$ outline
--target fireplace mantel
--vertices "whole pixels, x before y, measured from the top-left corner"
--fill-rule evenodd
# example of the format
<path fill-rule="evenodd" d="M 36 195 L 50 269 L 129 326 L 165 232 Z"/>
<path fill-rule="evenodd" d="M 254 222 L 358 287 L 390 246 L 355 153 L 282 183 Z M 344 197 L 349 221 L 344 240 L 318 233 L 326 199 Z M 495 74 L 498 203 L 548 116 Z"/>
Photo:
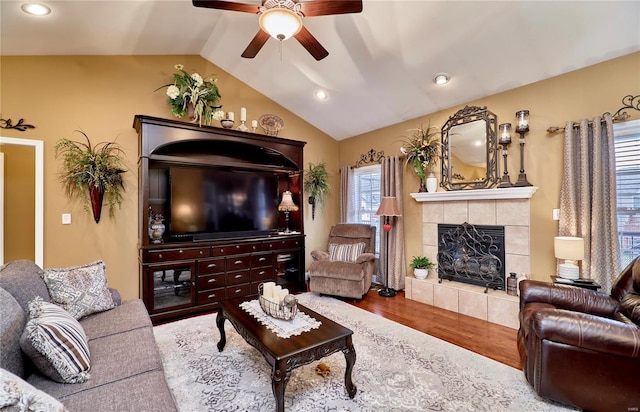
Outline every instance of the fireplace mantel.
<path fill-rule="evenodd" d="M 529 186 L 527 187 L 521 187 L 485 189 L 464 190 L 435 192 L 430 193 L 426 192 L 413 193 L 409 194 L 418 202 L 452 201 L 483 200 L 519 199 L 530 199 L 539 187 Z"/>

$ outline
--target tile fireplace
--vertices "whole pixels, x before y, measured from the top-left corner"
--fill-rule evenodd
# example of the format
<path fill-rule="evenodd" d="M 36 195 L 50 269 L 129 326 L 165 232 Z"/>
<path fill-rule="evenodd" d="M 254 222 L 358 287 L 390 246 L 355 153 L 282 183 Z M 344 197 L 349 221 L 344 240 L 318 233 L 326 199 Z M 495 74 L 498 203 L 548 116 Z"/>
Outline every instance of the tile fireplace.
<path fill-rule="evenodd" d="M 517 329 L 518 297 L 508 296 L 504 290 L 505 278 L 511 271 L 519 274 L 530 274 L 530 199 L 538 187 L 520 187 L 515 188 L 466 190 L 429 193 L 411 193 L 412 197 L 422 204 L 422 243 L 423 255 L 434 261 L 439 262 L 439 226 L 456 227 L 466 224 L 475 227 L 503 227 L 504 235 L 501 241 L 504 255 L 498 278 L 492 275 L 494 281 L 502 284 L 501 290 L 493 290 L 493 282 L 487 291 L 487 285 L 476 282 L 452 282 L 448 280 L 431 279 L 421 280 L 414 278 L 411 273 L 407 273 L 405 294 L 408 298 Z M 492 268 L 494 259 L 488 257 L 474 266 L 481 273 Z"/>

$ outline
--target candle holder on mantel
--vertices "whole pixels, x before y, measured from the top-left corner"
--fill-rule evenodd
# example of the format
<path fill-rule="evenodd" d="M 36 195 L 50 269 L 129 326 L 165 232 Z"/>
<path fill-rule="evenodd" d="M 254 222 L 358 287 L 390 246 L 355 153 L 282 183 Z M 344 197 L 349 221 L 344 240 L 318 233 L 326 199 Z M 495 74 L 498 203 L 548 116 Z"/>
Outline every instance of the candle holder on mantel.
<path fill-rule="evenodd" d="M 241 124 L 238 126 L 236 130 L 244 131 L 245 132 L 249 130 L 246 126 L 246 124 L 245 126 L 246 120 L 241 120 Z"/>
<path fill-rule="evenodd" d="M 520 169 L 518 179 L 512 186 L 519 187 L 532 186 L 532 184 L 528 182 L 524 168 L 524 153 L 525 135 L 529 130 L 529 110 L 522 110 L 515 113 L 518 120 L 518 124 L 515 131 L 519 134 L 520 152 Z"/>
<path fill-rule="evenodd" d="M 507 158 L 508 153 L 507 150 L 508 146 L 512 143 L 510 132 L 512 124 L 510 123 L 499 124 L 499 134 L 500 136 L 499 143 L 502 147 L 502 153 L 504 161 L 504 171 L 498 188 L 504 188 L 513 187 L 508 173 Z"/>

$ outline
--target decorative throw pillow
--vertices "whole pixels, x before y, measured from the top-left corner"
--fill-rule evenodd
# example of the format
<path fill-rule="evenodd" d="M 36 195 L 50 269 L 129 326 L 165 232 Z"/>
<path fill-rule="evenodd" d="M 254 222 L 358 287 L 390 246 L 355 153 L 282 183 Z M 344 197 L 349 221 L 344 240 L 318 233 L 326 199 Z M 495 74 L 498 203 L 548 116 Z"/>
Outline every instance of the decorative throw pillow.
<path fill-rule="evenodd" d="M 43 272 L 42 276 L 53 302 L 60 305 L 77 319 L 91 314 L 108 310 L 116 306 L 107 285 L 105 265 L 101 260 L 87 265 L 58 269 L 48 269 Z"/>
<path fill-rule="evenodd" d="M 88 341 L 82 326 L 66 311 L 53 303 L 43 302 L 39 297 L 29 302 L 29 319 L 21 336 L 20 345 L 22 350 L 42 374 L 58 382 L 67 383 L 82 383 L 89 379 L 90 355 Z"/>
<path fill-rule="evenodd" d="M 365 243 L 356 243 L 354 244 L 329 244 L 329 260 L 335 261 L 356 262 L 357 258 L 364 252 L 365 247 Z"/>
<path fill-rule="evenodd" d="M 69 412 L 62 403 L 48 394 L 37 389 L 19 377 L 3 369 L 0 369 L 0 410 L 5 411 L 25 411 L 48 412 Z"/>

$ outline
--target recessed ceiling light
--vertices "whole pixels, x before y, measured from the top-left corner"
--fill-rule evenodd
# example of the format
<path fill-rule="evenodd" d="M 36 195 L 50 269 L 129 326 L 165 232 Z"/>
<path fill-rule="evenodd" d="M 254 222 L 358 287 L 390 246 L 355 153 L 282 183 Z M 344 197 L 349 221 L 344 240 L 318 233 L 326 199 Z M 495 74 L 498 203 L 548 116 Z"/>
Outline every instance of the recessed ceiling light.
<path fill-rule="evenodd" d="M 320 100 L 324 100 L 328 99 L 328 95 L 325 91 L 321 90 L 319 90 L 314 93 L 314 94 L 316 98 Z"/>
<path fill-rule="evenodd" d="M 40 16 L 47 15 L 51 13 L 51 9 L 47 6 L 39 3 L 26 3 L 21 6 L 21 8 L 24 12 L 31 15 Z"/>
<path fill-rule="evenodd" d="M 449 82 L 450 81 L 450 77 L 446 74 L 444 73 L 440 73 L 435 76 L 434 81 L 437 85 L 443 85 Z"/>

